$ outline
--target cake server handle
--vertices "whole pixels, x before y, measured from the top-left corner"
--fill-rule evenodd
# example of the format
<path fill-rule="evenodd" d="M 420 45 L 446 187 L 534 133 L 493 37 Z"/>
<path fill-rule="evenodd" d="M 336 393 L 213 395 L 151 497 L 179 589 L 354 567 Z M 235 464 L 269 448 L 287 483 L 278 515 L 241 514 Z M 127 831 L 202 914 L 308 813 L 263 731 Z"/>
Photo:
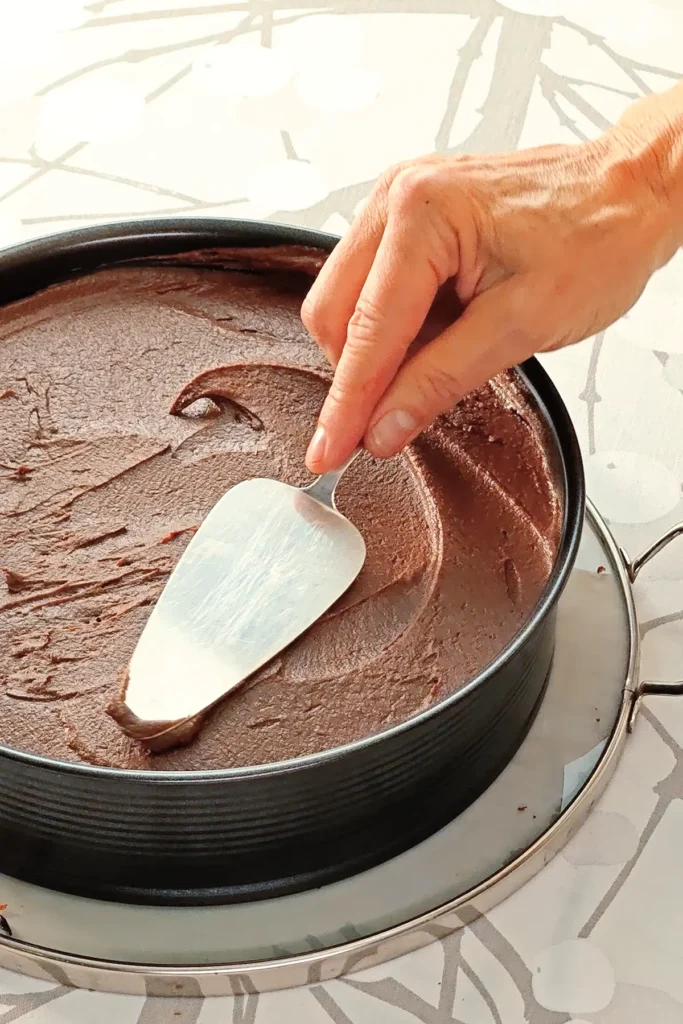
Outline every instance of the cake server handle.
<path fill-rule="evenodd" d="M 357 447 L 339 468 L 327 472 L 315 479 L 311 485 L 301 489 L 306 493 L 328 507 L 336 511 L 336 506 L 334 498 L 336 488 L 343 474 L 359 455 L 362 449 Z"/>

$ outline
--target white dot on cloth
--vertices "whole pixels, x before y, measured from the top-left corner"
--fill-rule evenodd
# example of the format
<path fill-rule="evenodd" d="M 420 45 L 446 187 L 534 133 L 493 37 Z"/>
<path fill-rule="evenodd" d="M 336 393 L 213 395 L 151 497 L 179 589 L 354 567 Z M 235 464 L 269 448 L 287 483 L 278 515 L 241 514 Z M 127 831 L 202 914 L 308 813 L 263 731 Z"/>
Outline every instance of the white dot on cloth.
<path fill-rule="evenodd" d="M 0 0 L 0 21 L 4 34 L 28 29 L 37 35 L 57 31 L 78 28 L 84 23 L 87 13 L 82 0 Z"/>
<path fill-rule="evenodd" d="M 551 17 L 564 16 L 569 17 L 580 8 L 582 2 L 575 0 L 498 0 L 500 6 L 518 13 L 540 16 Z"/>
<path fill-rule="evenodd" d="M 15 74 L 17 69 L 34 68 L 53 60 L 60 52 L 60 37 L 54 34 L 34 32 L 27 26 L 22 29 L 3 31 L 0 37 L 0 67 L 5 74 L 10 70 Z M 10 90 L 10 99 L 14 100 L 16 96 L 13 86 L 13 80 L 7 86 Z M 2 16 L 0 12 L 0 24 Z"/>
<path fill-rule="evenodd" d="M 626 451 L 609 450 L 600 452 L 588 458 L 585 467 L 588 492 L 604 516 L 611 521 L 626 524 L 645 523 L 661 518 L 676 507 L 681 497 L 681 485 L 675 475 L 661 462 L 641 453 Z"/>
<path fill-rule="evenodd" d="M 193 75 L 195 82 L 203 91 L 229 97 L 262 97 L 275 94 L 285 87 L 292 74 L 292 65 L 285 55 L 276 50 L 261 46 L 233 45 L 214 48 L 193 64 Z"/>
<path fill-rule="evenodd" d="M 629 984 L 619 981 L 613 998 L 606 1009 L 594 1017 L 593 1024 L 680 1024 L 683 1019 L 681 1002 L 666 992 L 639 984 Z M 577 1024 L 585 1024 L 581 1020 Z"/>
<path fill-rule="evenodd" d="M 323 199 L 330 192 L 319 171 L 315 166 L 303 161 L 282 159 L 262 165 L 254 172 L 248 185 L 247 194 L 249 201 L 270 210 L 297 211 L 313 205 Z"/>
<path fill-rule="evenodd" d="M 365 50 L 365 34 L 362 24 L 362 16 L 325 14 L 308 17 L 304 19 L 285 31 L 278 29 L 277 42 L 278 48 L 287 54 L 297 69 L 316 68 L 325 71 L 332 67 L 347 67 L 358 64 L 362 60 Z"/>
<path fill-rule="evenodd" d="M 586 939 L 574 939 L 557 944 L 544 951 L 536 958 L 532 970 L 532 984 L 535 998 L 544 1009 L 575 1014 L 580 1013 L 596 1013 L 608 1006 L 615 992 L 615 978 L 612 966 L 602 950 Z"/>
<path fill-rule="evenodd" d="M 41 103 L 38 127 L 38 140 L 62 140 L 67 143 L 75 141 L 104 142 L 120 141 L 134 137 L 141 129 L 144 104 L 142 97 L 129 88 L 122 86 L 77 83 L 61 88 L 45 96 Z"/>
<path fill-rule="evenodd" d="M 307 69 L 298 75 L 295 82 L 295 87 L 298 94 L 309 106 L 330 112 L 352 112 L 371 105 L 379 94 L 381 86 L 381 76 L 378 71 L 361 67 L 333 68 L 322 74 L 318 69 Z"/>
<path fill-rule="evenodd" d="M 563 852 L 563 856 L 568 862 L 576 866 L 603 865 L 614 865 L 623 864 L 631 858 L 638 847 L 639 837 L 637 829 L 624 815 L 613 812 L 594 811 L 587 822 L 567 846 Z"/>

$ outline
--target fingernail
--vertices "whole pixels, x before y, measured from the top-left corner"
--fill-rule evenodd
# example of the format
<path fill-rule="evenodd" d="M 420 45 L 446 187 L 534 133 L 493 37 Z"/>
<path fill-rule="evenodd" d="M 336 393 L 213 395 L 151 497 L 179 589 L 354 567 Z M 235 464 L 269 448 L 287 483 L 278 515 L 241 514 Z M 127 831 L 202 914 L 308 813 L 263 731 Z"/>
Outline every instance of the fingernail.
<path fill-rule="evenodd" d="M 306 460 L 307 464 L 317 464 L 324 458 L 327 438 L 325 430 L 322 426 L 318 426 L 309 445 L 306 456 Z"/>
<path fill-rule="evenodd" d="M 386 413 L 369 431 L 370 449 L 378 455 L 387 457 L 399 452 L 416 431 L 418 427 L 418 422 L 412 414 L 404 410 L 399 409 Z"/>

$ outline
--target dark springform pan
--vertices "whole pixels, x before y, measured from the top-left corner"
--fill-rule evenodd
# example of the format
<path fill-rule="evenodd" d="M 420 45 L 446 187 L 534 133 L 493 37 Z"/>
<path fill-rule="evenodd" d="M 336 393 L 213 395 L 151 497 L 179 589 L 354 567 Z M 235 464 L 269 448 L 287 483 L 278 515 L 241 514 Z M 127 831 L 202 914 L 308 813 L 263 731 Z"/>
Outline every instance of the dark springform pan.
<path fill-rule="evenodd" d="M 572 424 L 560 396 L 539 364 L 531 359 L 520 370 L 545 417 L 563 490 L 564 520 L 558 558 L 544 594 L 526 624 L 501 654 L 464 688 L 403 724 L 345 747 L 283 763 L 220 771 L 160 773 L 115 770 L 61 762 L 0 746 L 0 872 L 60 891 L 114 901 L 177 905 L 224 903 L 260 899 L 319 886 L 368 868 L 412 846 L 444 825 L 482 793 L 511 759 L 526 734 L 542 698 L 553 655 L 557 603 L 575 559 L 583 523 L 584 489 L 581 456 Z M 331 251 L 337 238 L 322 233 L 266 223 L 213 220 L 168 219 L 93 227 L 26 243 L 0 253 L 0 305 L 60 280 L 118 262 L 209 247 L 300 244 Z"/>

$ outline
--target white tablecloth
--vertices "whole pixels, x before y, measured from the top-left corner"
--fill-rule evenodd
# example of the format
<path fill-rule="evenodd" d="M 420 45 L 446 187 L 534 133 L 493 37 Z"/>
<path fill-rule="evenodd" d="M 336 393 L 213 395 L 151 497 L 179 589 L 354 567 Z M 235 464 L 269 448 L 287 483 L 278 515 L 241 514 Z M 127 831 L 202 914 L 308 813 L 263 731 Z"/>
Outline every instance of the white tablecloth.
<path fill-rule="evenodd" d="M 456 152 L 512 148 L 593 136 L 639 94 L 668 87 L 682 71 L 683 4 L 674 0 L 393 0 L 228 0 L 0 0 L 0 245 L 84 224 L 149 215 L 242 216 L 304 224 L 342 233 L 375 176 L 389 163 L 435 149 Z M 608 793 L 579 835 L 536 879 L 504 904 L 451 938 L 377 969 L 310 989 L 233 998 L 172 1000 L 85 992 L 0 971 L 0 1024 L 21 1019 L 22 1024 L 282 1022 L 286 1024 L 439 1024 L 450 1021 L 465 1024 L 677 1024 L 683 1020 L 683 700 L 657 697 L 647 704 Z M 633 311 L 601 337 L 544 360 L 574 416 L 584 451 L 589 491 L 623 544 L 634 554 L 683 515 L 683 255 L 656 276 Z M 636 589 L 643 633 L 643 675 L 649 678 L 677 678 L 683 641 L 683 547 L 680 542 L 648 567 Z"/>

